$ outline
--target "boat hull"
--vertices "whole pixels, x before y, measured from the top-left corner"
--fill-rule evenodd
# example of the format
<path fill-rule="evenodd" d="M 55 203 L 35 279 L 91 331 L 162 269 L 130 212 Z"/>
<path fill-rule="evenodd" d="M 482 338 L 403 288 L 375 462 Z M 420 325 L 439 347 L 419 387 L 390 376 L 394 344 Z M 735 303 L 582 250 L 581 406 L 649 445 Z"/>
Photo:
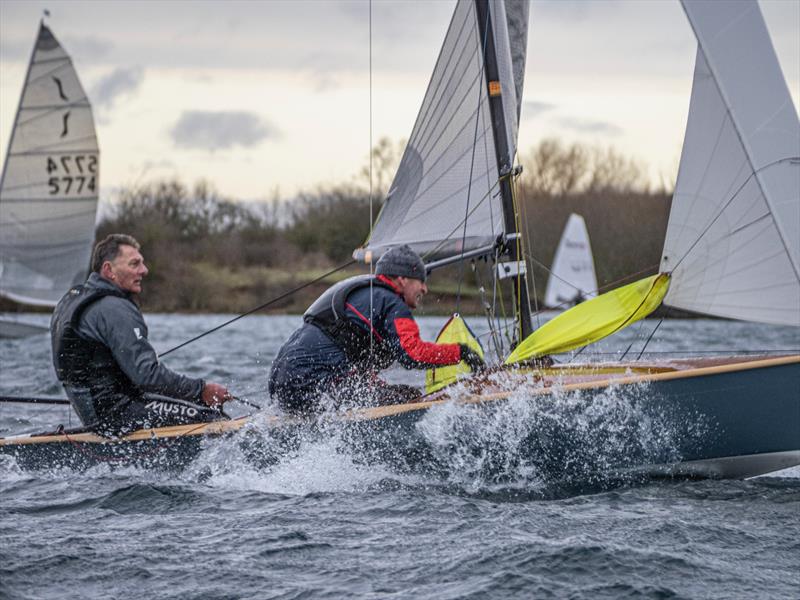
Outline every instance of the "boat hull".
<path fill-rule="evenodd" d="M 181 468 L 197 457 L 208 444 L 227 436 L 236 441 L 250 461 L 266 465 L 280 459 L 281 453 L 303 441 L 334 434 L 363 460 L 389 463 L 403 469 L 445 473 L 454 470 L 451 453 L 489 457 L 485 464 L 516 462 L 548 479 L 596 477 L 599 472 L 657 477 L 745 478 L 760 475 L 800 464 L 800 356 L 773 358 L 681 362 L 666 366 L 616 365 L 590 365 L 541 370 L 517 370 L 427 397 L 417 403 L 358 409 L 313 420 L 270 417 L 139 431 L 119 440 L 108 440 L 89 433 L 0 438 L 0 453 L 14 456 L 20 467 L 29 469 L 63 467 L 82 469 L 101 463 L 166 469 Z M 515 423 L 516 444 L 505 446 L 506 456 L 497 455 L 497 447 L 507 443 L 502 432 L 492 431 L 495 423 Z M 593 419 L 586 428 L 575 423 L 586 422 L 588 414 Z M 491 476 L 514 476 L 508 471 Z"/>

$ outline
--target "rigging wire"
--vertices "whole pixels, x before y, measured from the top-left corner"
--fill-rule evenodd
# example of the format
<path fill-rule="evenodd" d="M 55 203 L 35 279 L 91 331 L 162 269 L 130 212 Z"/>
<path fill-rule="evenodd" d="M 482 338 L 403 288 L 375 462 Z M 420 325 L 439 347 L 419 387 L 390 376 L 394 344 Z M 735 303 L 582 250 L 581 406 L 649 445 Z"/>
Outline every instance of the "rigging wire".
<path fill-rule="evenodd" d="M 539 317 L 539 307 L 535 277 L 532 269 L 531 271 L 531 277 L 525 277 L 525 283 L 528 290 L 528 305 L 529 315 L 533 316 L 536 315 L 537 319 L 536 324 L 538 329 L 541 325 L 541 321 Z M 527 225 L 529 222 L 526 213 L 526 202 L 517 200 L 518 196 L 517 192 L 520 173 L 512 178 L 512 198 L 515 205 L 515 210 L 519 210 L 521 222 L 526 224 L 526 235 L 528 231 Z M 526 249 L 527 234 L 521 242 L 521 253 L 518 255 L 522 257 L 523 264 L 525 264 L 525 258 L 529 253 Z M 531 297 L 533 297 L 535 312 L 531 306 Z M 519 148 L 515 148 L 516 153 Z"/>
<path fill-rule="evenodd" d="M 480 83 L 477 87 L 478 91 L 478 103 L 476 111 L 476 115 L 472 147 L 465 211 L 461 243 L 461 255 L 462 259 L 459 263 L 459 271 L 456 304 L 456 314 L 460 311 L 461 290 L 464 277 L 464 262 L 463 258 L 466 248 L 466 237 L 468 222 L 472 182 L 475 164 L 475 156 L 476 150 L 483 97 L 484 89 Z M 485 57 L 487 40 L 488 40 L 488 28 L 489 14 L 487 10 L 482 47 L 482 56 Z M 478 81 L 482 83 L 485 70 L 485 58 L 481 62 L 479 73 Z"/>
<path fill-rule="evenodd" d="M 519 263 L 521 257 L 524 264 L 525 250 L 522 243 L 522 238 L 520 224 L 520 213 L 517 200 L 512 170 L 507 176 L 509 177 L 509 186 L 511 190 L 511 201 L 516 231 L 517 235 L 515 240 L 517 261 L 517 283 L 515 287 L 517 293 L 516 304 L 518 313 L 514 316 L 518 320 L 517 333 L 516 339 L 521 343 L 523 339 L 523 322 L 522 311 L 526 308 L 522 306 L 522 295 L 523 281 L 526 289 L 528 316 L 532 314 L 530 303 L 530 292 L 527 279 L 523 277 L 523 273 Z"/>
<path fill-rule="evenodd" d="M 373 91 L 372 36 L 372 0 L 369 3 L 369 119 L 369 203 L 369 234 L 371 238 L 374 225 L 373 214 Z M 369 283 L 370 311 L 369 316 L 370 328 L 374 331 L 372 324 L 374 313 L 374 298 L 373 294 L 374 290 L 374 262 L 370 256 L 369 267 L 370 276 Z M 369 351 L 370 361 L 373 357 L 374 345 L 374 335 L 369 336 L 370 344 Z"/>
<path fill-rule="evenodd" d="M 644 344 L 641 350 L 636 359 L 637 361 L 641 358 L 650 342 L 653 338 L 656 332 L 663 322 L 665 318 L 667 318 L 669 311 L 669 306 L 664 316 L 660 319 L 656 326 L 650 334 Z"/>
<path fill-rule="evenodd" d="M 252 309 L 233 318 L 182 343 L 158 355 L 161 358 L 181 348 L 223 328 L 246 316 L 250 315 L 292 295 L 303 289 L 312 285 L 342 270 L 356 262 L 353 258 L 351 260 L 333 269 L 318 277 L 292 289 Z"/>
<path fill-rule="evenodd" d="M 480 273 L 480 269 L 476 263 L 475 266 L 475 272 L 476 278 L 481 294 L 481 299 L 487 319 L 488 331 L 489 336 L 498 358 L 502 358 L 502 340 L 499 335 L 498 330 L 494 326 L 493 318 L 495 314 L 494 307 L 494 303 L 491 304 L 486 301 L 486 290 Z M 492 277 L 493 282 L 496 282 L 496 277 Z"/>

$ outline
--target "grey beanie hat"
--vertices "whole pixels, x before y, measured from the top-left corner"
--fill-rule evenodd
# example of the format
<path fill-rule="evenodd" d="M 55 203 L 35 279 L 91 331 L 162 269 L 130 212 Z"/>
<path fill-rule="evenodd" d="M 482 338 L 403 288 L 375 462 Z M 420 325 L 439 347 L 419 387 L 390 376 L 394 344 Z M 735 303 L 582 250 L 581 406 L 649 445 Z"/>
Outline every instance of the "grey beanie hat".
<path fill-rule="evenodd" d="M 426 282 L 426 272 L 425 265 L 420 256 L 407 245 L 398 247 L 394 247 L 382 255 L 377 262 L 375 272 L 377 275 L 398 276 L 402 276 L 416 279 Z"/>

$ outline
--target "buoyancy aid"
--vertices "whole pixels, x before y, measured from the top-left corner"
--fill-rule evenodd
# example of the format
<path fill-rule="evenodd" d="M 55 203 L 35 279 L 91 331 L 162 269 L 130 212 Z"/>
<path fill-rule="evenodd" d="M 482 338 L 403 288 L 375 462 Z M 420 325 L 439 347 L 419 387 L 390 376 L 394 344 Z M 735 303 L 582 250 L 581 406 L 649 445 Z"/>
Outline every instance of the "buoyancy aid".
<path fill-rule="evenodd" d="M 141 399 L 143 393 L 122 371 L 109 348 L 102 344 L 82 337 L 77 332 L 81 316 L 90 305 L 106 296 L 115 296 L 131 301 L 122 291 L 94 288 L 83 284 L 71 288 L 55 308 L 51 322 L 52 356 L 57 376 L 64 386 L 75 410 L 85 425 L 92 425 L 113 415 L 116 409 L 134 399 Z"/>
<path fill-rule="evenodd" d="M 356 291 L 371 286 L 386 289 L 397 295 L 397 290 L 379 278 L 371 275 L 361 275 L 346 279 L 334 285 L 324 293 L 308 308 L 303 317 L 305 322 L 312 324 L 324 331 L 342 350 L 354 364 L 368 359 L 373 368 L 382 368 L 391 364 L 392 360 L 389 349 L 384 347 L 379 336 L 371 336 L 372 325 L 367 318 L 360 314 L 358 315 L 365 321 L 363 328 L 349 319 L 345 313 L 347 308 L 347 298 Z"/>

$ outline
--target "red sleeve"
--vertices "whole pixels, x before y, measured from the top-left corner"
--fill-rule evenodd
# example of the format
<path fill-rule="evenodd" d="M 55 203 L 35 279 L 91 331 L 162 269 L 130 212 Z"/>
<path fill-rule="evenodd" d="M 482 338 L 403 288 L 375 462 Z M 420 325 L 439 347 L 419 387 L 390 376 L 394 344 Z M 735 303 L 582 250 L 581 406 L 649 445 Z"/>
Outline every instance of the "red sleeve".
<path fill-rule="evenodd" d="M 394 326 L 399 339 L 402 350 L 414 361 L 433 365 L 448 365 L 455 364 L 461 360 L 459 344 L 438 344 L 425 341 L 421 339 L 418 325 L 413 318 L 399 318 L 394 318 Z"/>

